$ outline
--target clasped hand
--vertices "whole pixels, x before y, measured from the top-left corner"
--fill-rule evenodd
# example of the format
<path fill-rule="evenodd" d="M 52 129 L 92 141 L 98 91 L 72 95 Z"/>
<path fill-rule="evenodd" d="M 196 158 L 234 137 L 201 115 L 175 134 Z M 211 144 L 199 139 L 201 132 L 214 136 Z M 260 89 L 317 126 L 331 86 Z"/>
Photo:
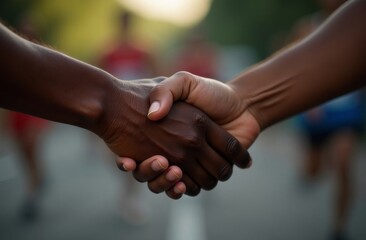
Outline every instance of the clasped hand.
<path fill-rule="evenodd" d="M 168 196 L 175 199 L 180 197 L 184 192 L 188 195 L 194 196 L 198 194 L 201 188 L 207 190 L 214 188 L 218 181 L 225 181 L 232 175 L 233 163 L 242 168 L 247 167 L 251 157 L 235 138 L 214 122 L 204 113 L 193 106 L 183 102 L 177 102 L 169 113 L 162 119 L 158 121 L 152 121 L 146 117 L 149 107 L 149 94 L 152 89 L 161 79 L 128 82 L 122 81 L 115 81 L 114 86 L 110 90 L 105 102 L 104 111 L 99 126 L 106 126 L 95 131 L 115 154 L 127 158 L 117 160 L 117 164 L 121 170 L 131 170 L 131 162 L 125 159 L 135 159 L 137 166 L 133 176 L 139 181 L 143 182 L 148 181 L 150 190 L 156 193 L 166 191 Z M 159 154 L 169 160 L 169 165 L 160 158 L 148 158 Z M 125 105 L 119 105 L 121 101 Z M 133 162 L 132 168 L 136 168 Z"/>

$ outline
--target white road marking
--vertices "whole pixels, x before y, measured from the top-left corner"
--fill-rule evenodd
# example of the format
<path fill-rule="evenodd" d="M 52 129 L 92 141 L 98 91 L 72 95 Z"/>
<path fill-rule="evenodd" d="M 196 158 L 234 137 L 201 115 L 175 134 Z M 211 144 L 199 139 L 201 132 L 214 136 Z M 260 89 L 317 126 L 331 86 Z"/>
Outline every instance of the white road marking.
<path fill-rule="evenodd" d="M 167 240 L 206 240 L 206 228 L 205 224 L 204 211 L 201 197 L 196 197 L 192 198 L 183 196 L 180 200 L 174 202 L 171 206 L 170 219 L 167 231 Z"/>

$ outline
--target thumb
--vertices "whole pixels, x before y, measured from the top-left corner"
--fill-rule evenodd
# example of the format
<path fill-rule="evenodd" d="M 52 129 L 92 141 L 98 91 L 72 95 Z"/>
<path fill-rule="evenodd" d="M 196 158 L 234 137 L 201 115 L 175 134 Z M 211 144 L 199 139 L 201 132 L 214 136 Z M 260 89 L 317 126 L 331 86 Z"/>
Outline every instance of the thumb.
<path fill-rule="evenodd" d="M 166 79 L 157 85 L 151 90 L 149 98 L 150 102 L 150 107 L 148 113 L 148 118 L 151 120 L 156 121 L 161 119 L 167 115 L 171 108 L 173 104 L 173 102 L 179 99 L 184 99 L 186 94 L 184 94 L 190 91 L 186 89 L 189 88 L 192 77 L 190 73 L 183 72 L 179 72 Z"/>
<path fill-rule="evenodd" d="M 167 115 L 172 106 L 173 102 L 173 96 L 169 89 L 165 86 L 161 84 L 159 84 L 151 90 L 150 95 L 150 107 L 148 113 L 148 118 L 151 120 L 156 121 L 161 119 Z"/>

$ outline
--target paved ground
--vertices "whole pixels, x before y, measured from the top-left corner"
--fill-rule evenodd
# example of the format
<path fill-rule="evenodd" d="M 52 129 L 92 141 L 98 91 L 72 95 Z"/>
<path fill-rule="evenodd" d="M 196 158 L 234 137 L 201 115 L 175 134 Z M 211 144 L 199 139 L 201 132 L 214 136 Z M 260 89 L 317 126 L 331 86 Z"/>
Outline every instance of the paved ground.
<path fill-rule="evenodd" d="M 19 157 L 11 140 L 2 138 L 0 148 L 0 239 L 43 240 L 71 239 L 106 240 L 122 239 L 135 240 L 216 240 L 227 239 L 231 240 L 242 239 L 264 240 L 289 239 L 306 240 L 327 239 L 330 225 L 334 179 L 330 173 L 321 178 L 317 185 L 304 187 L 299 176 L 299 167 L 301 150 L 297 136 L 291 129 L 291 124 L 281 124 L 264 133 L 251 150 L 254 164 L 250 170 L 242 171 L 236 169 L 233 176 L 228 182 L 222 183 L 213 191 L 203 193 L 197 198 L 184 198 L 178 201 L 171 201 L 163 195 L 153 195 L 143 186 L 142 198 L 149 211 L 149 220 L 144 226 L 133 226 L 126 223 L 121 217 L 120 195 L 121 181 L 120 174 L 113 165 L 99 159 L 103 154 L 95 148 L 91 148 L 89 135 L 82 130 L 63 125 L 56 125 L 45 137 L 42 152 L 47 171 L 47 182 L 44 193 L 41 215 L 38 221 L 30 223 L 19 220 L 18 213 L 24 194 L 22 170 L 19 164 Z M 360 150 L 354 163 L 356 199 L 354 201 L 349 227 L 349 234 L 353 240 L 366 240 L 366 167 L 365 150 Z"/>

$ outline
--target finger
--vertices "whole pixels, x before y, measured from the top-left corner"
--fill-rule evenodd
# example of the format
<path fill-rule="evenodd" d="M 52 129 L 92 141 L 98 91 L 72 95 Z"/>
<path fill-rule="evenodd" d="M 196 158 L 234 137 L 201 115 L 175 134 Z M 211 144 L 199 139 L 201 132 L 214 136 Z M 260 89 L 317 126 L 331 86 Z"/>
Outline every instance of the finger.
<path fill-rule="evenodd" d="M 149 119 L 154 121 L 159 120 L 166 116 L 171 108 L 173 103 L 173 96 L 169 89 L 165 86 L 161 84 L 159 84 L 152 89 L 150 93 L 150 104 L 151 104 L 147 115 Z"/>
<path fill-rule="evenodd" d="M 203 168 L 198 161 L 194 163 L 187 165 L 184 175 L 186 175 L 190 177 L 199 187 L 205 190 L 210 190 L 214 188 L 217 184 L 218 180 L 216 179 Z"/>
<path fill-rule="evenodd" d="M 176 200 L 181 198 L 186 191 L 186 187 L 184 183 L 182 182 L 177 182 L 174 186 L 174 187 L 169 189 L 166 191 L 166 195 L 171 198 Z"/>
<path fill-rule="evenodd" d="M 149 190 L 155 193 L 160 193 L 167 190 L 171 188 L 181 179 L 183 175 L 182 171 L 179 167 L 175 166 L 170 166 L 164 173 L 160 175 L 156 178 L 148 182 L 148 186 Z"/>
<path fill-rule="evenodd" d="M 231 176 L 233 171 L 233 164 L 225 159 L 219 154 L 215 151 L 207 144 L 203 147 L 202 151 L 203 153 L 199 159 L 199 161 L 203 168 L 214 177 L 220 181 L 224 181 L 228 180 Z"/>
<path fill-rule="evenodd" d="M 189 196 L 195 196 L 199 194 L 201 190 L 201 189 L 188 175 L 184 174 L 180 182 L 183 182 L 185 184 L 186 188 L 185 194 Z"/>
<path fill-rule="evenodd" d="M 208 126 L 206 134 L 207 140 L 211 147 L 223 157 L 229 161 L 230 161 L 236 165 L 241 168 L 248 168 L 251 163 L 251 158 L 247 150 L 242 147 L 237 139 L 231 135 L 222 128 L 216 124 L 211 120 L 209 120 L 207 126 Z"/>
<path fill-rule="evenodd" d="M 160 175 L 169 167 L 169 163 L 167 159 L 165 157 L 158 155 L 151 157 L 141 162 L 133 173 L 135 179 L 141 182 L 152 181 L 150 180 L 154 179 Z"/>
<path fill-rule="evenodd" d="M 117 157 L 116 162 L 118 168 L 122 171 L 130 172 L 135 170 L 137 165 L 135 161 L 133 159 L 125 157 Z"/>
<path fill-rule="evenodd" d="M 187 72 L 179 72 L 166 79 L 152 89 L 149 96 L 150 100 L 150 106 L 148 114 L 148 119 L 155 121 L 161 119 L 167 115 L 172 106 L 173 102 L 179 99 L 184 99 L 187 97 L 191 90 L 190 88 L 195 80 L 195 77 L 191 74 Z"/>

